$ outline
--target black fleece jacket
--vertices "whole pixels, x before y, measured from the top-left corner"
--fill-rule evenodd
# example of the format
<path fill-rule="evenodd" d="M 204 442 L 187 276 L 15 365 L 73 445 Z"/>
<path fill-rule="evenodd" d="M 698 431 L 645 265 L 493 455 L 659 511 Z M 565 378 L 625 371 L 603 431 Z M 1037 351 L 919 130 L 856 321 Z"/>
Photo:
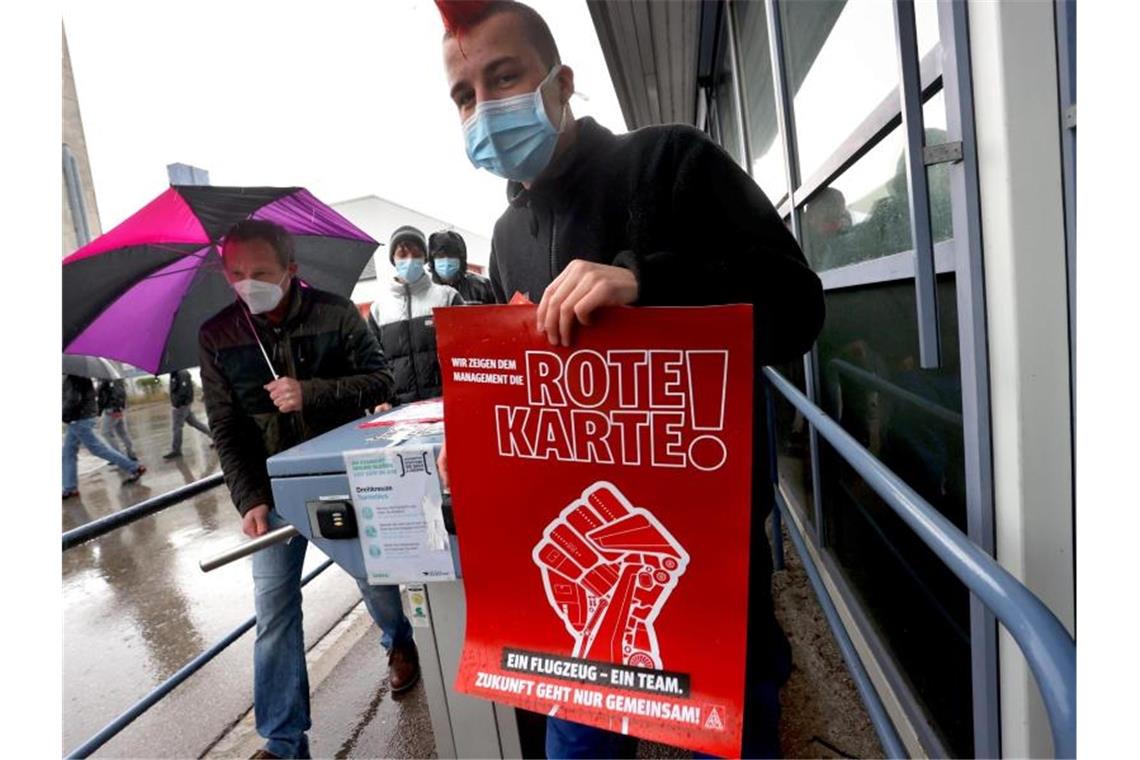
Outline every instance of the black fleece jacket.
<path fill-rule="evenodd" d="M 822 327 L 824 311 L 821 286 L 794 239 L 761 189 L 724 151 L 696 129 L 681 125 L 655 126 L 616 136 L 587 117 L 579 120 L 577 143 L 529 191 L 513 181 L 507 185 L 510 206 L 494 226 L 489 274 L 498 302 L 505 302 L 518 290 L 538 303 L 546 286 L 575 258 L 626 267 L 636 275 L 639 289 L 638 305 L 700 305 L 753 303 L 757 365 L 779 364 L 805 354 Z"/>
<path fill-rule="evenodd" d="M 744 303 L 753 304 L 755 361 L 753 494 L 749 679 L 782 681 L 787 675 L 787 644 L 774 620 L 770 595 L 771 560 L 762 526 L 773 502 L 761 366 L 794 360 L 808 351 L 823 325 L 824 307 L 821 282 L 808 266 L 796 242 L 761 189 L 721 148 L 699 131 L 684 125 L 653 126 L 617 137 L 588 117 L 577 121 L 578 136 L 574 145 L 528 190 L 513 181 L 507 185 L 509 207 L 495 224 L 489 274 L 498 302 L 505 302 L 518 291 L 538 303 L 546 286 L 575 258 L 624 267 L 638 279 L 638 306 L 684 306 Z"/>

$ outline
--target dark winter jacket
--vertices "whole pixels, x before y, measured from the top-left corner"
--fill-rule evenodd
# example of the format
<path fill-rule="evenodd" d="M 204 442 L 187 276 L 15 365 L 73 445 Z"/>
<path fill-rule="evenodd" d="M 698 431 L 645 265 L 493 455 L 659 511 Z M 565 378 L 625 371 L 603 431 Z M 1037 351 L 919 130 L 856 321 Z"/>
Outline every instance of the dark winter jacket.
<path fill-rule="evenodd" d="M 638 283 L 638 306 L 683 306 L 746 303 L 753 305 L 755 362 L 753 440 L 754 502 L 751 539 L 748 681 L 781 679 L 787 677 L 787 645 L 774 621 L 770 596 L 771 561 L 763 525 L 773 503 L 761 366 L 794 360 L 809 350 L 823 323 L 824 309 L 821 282 L 808 266 L 796 242 L 761 189 L 722 149 L 693 127 L 678 125 L 646 127 L 618 137 L 588 118 L 579 119 L 577 142 L 528 190 L 515 181 L 507 184 L 509 207 L 494 226 L 489 276 L 499 303 L 521 291 L 538 304 L 546 287 L 576 258 L 630 269 Z"/>
<path fill-rule="evenodd" d="M 194 398 L 194 390 L 192 378 L 188 370 L 179 370 L 170 374 L 170 386 L 169 390 L 171 403 L 173 407 L 181 407 L 186 406 L 192 403 Z"/>
<path fill-rule="evenodd" d="M 120 412 L 124 410 L 126 405 L 126 394 L 125 385 L 122 380 L 101 380 L 98 385 L 97 394 L 98 415 L 107 411 L 114 412 Z"/>
<path fill-rule="evenodd" d="M 432 310 L 436 307 L 459 305 L 464 301 L 453 288 L 433 282 L 425 276 L 410 285 L 393 280 L 389 292 L 373 303 L 370 312 L 369 326 L 391 364 L 395 382 L 393 405 L 442 396 L 442 381 L 436 347 L 435 325 Z"/>
<path fill-rule="evenodd" d="M 465 304 L 496 304 L 495 294 L 488 278 L 479 275 L 466 270 L 466 265 L 462 264 L 460 273 L 453 282 L 445 282 L 433 274 L 433 280 L 438 283 L 448 285 L 457 290 Z"/>
<path fill-rule="evenodd" d="M 90 378 L 66 374 L 63 378 L 62 391 L 62 422 L 67 423 L 88 418 L 95 417 L 98 413 L 94 386 Z"/>
<path fill-rule="evenodd" d="M 200 364 L 207 415 L 225 478 L 235 505 L 242 515 L 257 504 L 273 504 L 265 461 L 268 457 L 364 415 L 365 411 L 389 399 L 394 382 L 379 348 L 356 307 L 345 298 L 312 288 L 301 288 L 294 279 L 290 289 L 290 307 L 282 323 L 272 327 L 263 316 L 251 315 L 239 300 L 208 320 L 199 331 Z M 303 398 L 301 412 L 279 413 L 263 386 L 273 379 L 246 317 L 256 325 L 257 333 L 279 376 L 299 379 Z"/>

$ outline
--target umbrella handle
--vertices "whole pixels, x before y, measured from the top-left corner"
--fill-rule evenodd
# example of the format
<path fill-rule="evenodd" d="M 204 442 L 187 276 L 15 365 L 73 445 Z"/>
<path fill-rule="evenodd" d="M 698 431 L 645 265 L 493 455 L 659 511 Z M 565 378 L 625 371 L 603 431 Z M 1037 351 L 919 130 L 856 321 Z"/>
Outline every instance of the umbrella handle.
<path fill-rule="evenodd" d="M 279 376 L 274 368 L 262 343 L 250 316 L 246 310 L 239 305 L 239 308 L 245 316 L 246 320 L 266 362 L 275 381 L 279 379 Z"/>

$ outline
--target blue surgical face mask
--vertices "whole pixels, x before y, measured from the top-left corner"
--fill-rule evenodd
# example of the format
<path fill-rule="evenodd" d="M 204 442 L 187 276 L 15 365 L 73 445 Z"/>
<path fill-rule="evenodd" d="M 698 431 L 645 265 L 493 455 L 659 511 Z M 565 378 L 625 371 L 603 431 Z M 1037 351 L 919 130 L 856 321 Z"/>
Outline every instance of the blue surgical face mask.
<path fill-rule="evenodd" d="M 458 258 L 450 257 L 437 257 L 433 259 L 433 269 L 440 278 L 446 280 L 451 280 L 458 274 L 460 266 L 460 262 Z"/>
<path fill-rule="evenodd" d="M 411 284 L 419 280 L 424 275 L 424 258 L 411 258 L 401 259 L 394 262 L 395 268 L 399 277 L 409 284 Z"/>
<path fill-rule="evenodd" d="M 473 165 L 510 180 L 528 182 L 536 178 L 549 164 L 565 120 L 566 109 L 563 105 L 559 126 L 555 127 L 548 118 L 543 101 L 543 90 L 554 78 L 562 66 L 555 65 L 534 92 L 497 100 L 487 101 L 478 104 L 474 113 L 463 125 L 467 154 Z"/>

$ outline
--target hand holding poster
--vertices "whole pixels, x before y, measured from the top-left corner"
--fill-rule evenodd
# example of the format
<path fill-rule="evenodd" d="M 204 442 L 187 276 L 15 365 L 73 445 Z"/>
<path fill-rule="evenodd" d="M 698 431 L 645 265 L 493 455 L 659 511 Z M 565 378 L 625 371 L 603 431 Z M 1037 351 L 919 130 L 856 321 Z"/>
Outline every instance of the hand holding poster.
<path fill-rule="evenodd" d="M 446 431 L 456 524 L 460 542 L 468 610 L 465 646 L 455 687 L 463 692 L 571 720 L 728 757 L 739 753 L 744 679 L 752 450 L 752 307 L 607 309 L 567 348 L 553 347 L 536 331 L 534 306 L 437 309 L 438 342 L 447 407 Z"/>

